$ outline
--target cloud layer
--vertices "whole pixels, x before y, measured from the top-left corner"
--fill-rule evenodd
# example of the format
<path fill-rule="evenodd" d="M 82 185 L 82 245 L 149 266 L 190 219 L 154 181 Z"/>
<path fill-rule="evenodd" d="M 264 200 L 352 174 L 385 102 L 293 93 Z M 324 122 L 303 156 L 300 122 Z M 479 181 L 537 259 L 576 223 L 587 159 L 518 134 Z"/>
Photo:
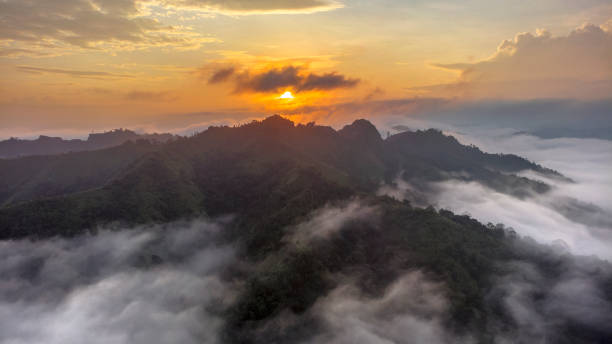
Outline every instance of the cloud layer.
<path fill-rule="evenodd" d="M 526 177 L 542 181 L 552 186 L 552 192 L 522 199 L 500 193 L 478 183 L 451 179 L 434 185 L 430 195 L 424 195 L 411 185 L 401 180 L 392 185 L 383 185 L 378 192 L 400 199 L 410 198 L 420 205 L 431 203 L 458 213 L 468 213 L 483 223 L 502 223 L 515 229 L 518 233 L 532 237 L 541 243 L 549 244 L 557 240 L 562 240 L 574 254 L 590 255 L 594 254 L 605 259 L 612 259 L 612 173 L 612 141 L 587 138 L 542 138 L 519 132 L 512 128 L 503 127 L 505 119 L 496 122 L 501 127 L 493 127 L 494 121 L 484 126 L 456 125 L 463 121 L 429 122 L 423 116 L 416 119 L 391 116 L 380 120 L 384 127 L 392 129 L 392 123 L 401 124 L 406 128 L 417 129 L 435 127 L 443 129 L 456 137 L 464 144 L 473 144 L 489 153 L 516 154 L 549 168 L 555 169 L 576 182 L 572 183 L 550 179 L 534 173 L 520 173 Z"/>
<path fill-rule="evenodd" d="M 104 50 L 111 52 L 119 50 L 131 50 L 155 47 L 171 47 L 177 49 L 195 49 L 206 43 L 217 41 L 213 38 L 199 33 L 188 27 L 164 25 L 151 9 L 162 9 L 169 12 L 184 11 L 210 15 L 215 14 L 242 15 L 284 13 L 309 13 L 332 10 L 342 7 L 340 3 L 332 0 L 282 1 L 258 0 L 236 0 L 230 1 L 208 0 L 115 0 L 111 1 L 95 0 L 58 0 L 54 1 L 18 0 L 8 0 L 0 2 L 0 57 L 37 56 L 52 56 L 74 48 Z"/>
<path fill-rule="evenodd" d="M 232 287 L 220 277 L 225 267 L 233 261 L 233 252 L 230 248 L 215 245 L 213 237 L 220 228 L 218 224 L 202 221 L 178 223 L 156 227 L 119 231 L 102 231 L 96 235 L 88 235 L 71 239 L 55 239 L 42 242 L 18 241 L 0 241 L 0 273 L 3 277 L 0 283 L 0 343 L 11 343 L 217 343 L 222 309 L 232 298 Z"/>

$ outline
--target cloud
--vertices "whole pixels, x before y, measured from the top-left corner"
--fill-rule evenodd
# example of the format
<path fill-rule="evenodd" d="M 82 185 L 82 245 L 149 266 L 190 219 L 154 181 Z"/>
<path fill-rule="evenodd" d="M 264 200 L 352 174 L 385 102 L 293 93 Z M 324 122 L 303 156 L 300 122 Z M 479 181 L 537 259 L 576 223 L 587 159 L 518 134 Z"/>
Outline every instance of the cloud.
<path fill-rule="evenodd" d="M 335 72 L 331 72 L 322 75 L 310 74 L 306 76 L 302 84 L 298 88 L 299 91 L 319 90 L 325 90 L 339 88 L 348 88 L 356 86 L 359 83 L 359 79 L 354 79 L 348 78 Z"/>
<path fill-rule="evenodd" d="M 75 0 L 59 0 L 51 2 L 42 2 L 34 0 L 8 0 L 0 2 L 0 12 L 2 16 L 0 23 L 0 41 L 5 40 L 11 42 L 7 53 L 24 55 L 31 51 L 34 56 L 57 50 L 74 51 L 76 47 L 82 49 L 113 50 L 131 50 L 152 47 L 172 46 L 178 49 L 187 49 L 196 48 L 205 43 L 215 40 L 184 28 L 165 25 L 153 18 L 144 16 L 140 9 L 141 2 L 134 0 L 101 1 Z"/>
<path fill-rule="evenodd" d="M 218 83 L 231 80 L 232 75 L 236 93 L 256 92 L 265 93 L 279 92 L 284 89 L 289 88 L 296 92 L 305 91 L 326 91 L 335 89 L 355 87 L 360 81 L 359 79 L 349 78 L 336 72 L 320 74 L 304 71 L 304 68 L 291 65 L 279 68 L 273 68 L 260 72 L 253 72 L 246 70 L 238 73 L 232 68 L 225 68 L 219 69 L 213 72 L 209 79 L 209 83 Z"/>
<path fill-rule="evenodd" d="M 244 72 L 237 76 L 236 81 L 236 92 L 276 92 L 281 88 L 292 86 L 293 88 L 302 82 L 302 77 L 298 76 L 299 68 L 300 67 L 289 66 L 278 69 L 271 69 L 264 72 L 252 74 L 248 71 Z"/>
<path fill-rule="evenodd" d="M 195 221 L 121 231 L 101 231 L 96 235 L 86 235 L 70 239 L 55 239 L 43 241 L 0 241 L 0 273 L 3 277 L 0 287 L 0 342 L 5 343 L 182 343 L 219 343 L 218 331 L 222 323 L 222 309 L 233 297 L 233 287 L 221 277 L 224 267 L 233 262 L 233 249 L 215 244 L 215 235 L 223 225 L 204 221 Z"/>
<path fill-rule="evenodd" d="M 474 100 L 418 97 L 356 101 L 314 106 L 308 105 L 285 111 L 286 115 L 300 115 L 309 120 L 313 120 L 340 128 L 346 123 L 355 119 L 356 114 L 364 114 L 383 132 L 397 133 L 393 126 L 401 124 L 413 129 L 426 129 L 430 128 L 447 129 L 455 129 L 460 132 L 467 128 L 478 129 L 485 133 L 502 128 L 506 132 L 523 132 L 545 138 L 567 137 L 612 139 L 612 99 L 596 100 L 546 99 L 514 100 L 493 99 L 487 100 Z"/>
<path fill-rule="evenodd" d="M 187 50 L 200 48 L 203 44 L 218 41 L 211 37 L 199 33 L 188 27 L 166 25 L 159 20 L 165 16 L 160 13 L 192 12 L 205 15 L 217 13 L 231 15 L 241 15 L 287 13 L 311 13 L 341 8 L 342 4 L 333 0 L 295 0 L 287 1 L 265 0 L 235 0 L 229 1 L 207 0 L 57 0 L 52 2 L 31 0 L 0 0 L 0 42 L 5 42 L 9 45 L 0 52 L 0 57 L 33 56 L 49 56 L 86 49 L 104 50 L 113 53 L 119 50 L 133 50 L 157 47 L 168 47 Z"/>
<path fill-rule="evenodd" d="M 209 12 L 233 15 L 273 14 L 303 14 L 334 10 L 344 6 L 338 1 L 330 0 L 289 0 L 285 1 L 269 0 L 233 0 L 229 1 L 217 0 L 165 0 L 163 3 L 181 7 L 189 7 L 203 10 Z"/>
<path fill-rule="evenodd" d="M 341 206 L 332 206 L 328 205 L 317 210 L 312 213 L 307 221 L 302 222 L 291 230 L 291 236 L 290 241 L 301 244 L 307 244 L 312 241 L 318 239 L 325 239 L 334 233 L 338 232 L 347 224 L 356 221 L 374 221 L 377 217 L 377 209 L 358 200 L 354 200 Z"/>
<path fill-rule="evenodd" d="M 313 308 L 312 312 L 322 317 L 324 322 L 323 329 L 311 342 L 316 343 L 373 343 L 377 344 L 392 343 L 462 343 L 472 342 L 467 338 L 461 338 L 453 334 L 444 326 L 449 310 L 449 303 L 446 298 L 443 284 L 430 281 L 420 271 L 412 271 L 398 278 L 381 297 L 369 297 L 364 295 L 352 284 L 344 284 L 335 289 L 328 295 L 317 302 Z"/>
<path fill-rule="evenodd" d="M 605 259 L 612 258 L 610 249 L 612 245 L 612 229 L 592 224 L 585 224 L 573 218 L 567 218 L 564 214 L 559 212 L 554 205 L 558 203 L 558 197 L 554 194 L 546 195 L 535 198 L 518 199 L 495 191 L 475 182 L 466 182 L 455 180 L 451 180 L 435 184 L 437 191 L 429 201 L 440 208 L 449 209 L 458 213 L 467 213 L 482 222 L 502 223 L 513 228 L 520 234 L 529 236 L 541 243 L 549 244 L 556 240 L 561 240 L 569 246 L 572 253 L 586 255 L 594 254 Z"/>
<path fill-rule="evenodd" d="M 585 24 L 564 36 L 556 37 L 546 30 L 539 30 L 534 33 L 518 33 L 513 40 L 504 40 L 498 47 L 496 52 L 488 59 L 474 63 L 438 63 L 431 66 L 460 72 L 460 79 L 453 84 L 429 87 L 429 91 L 479 97 L 519 98 L 608 98 L 612 91 L 612 33 L 606 25 Z"/>
<path fill-rule="evenodd" d="M 227 68 L 220 69 L 214 72 L 212 76 L 208 79 L 208 83 L 210 84 L 214 84 L 223 82 L 228 81 L 230 77 L 234 75 L 235 71 L 235 68 L 231 67 Z"/>
<path fill-rule="evenodd" d="M 612 321 L 611 306 L 605 295 L 606 277 L 611 271 L 609 263 L 581 257 L 570 257 L 554 250 L 549 250 L 519 241 L 522 250 L 531 250 L 532 255 L 539 264 L 515 261 L 499 265 L 499 270 L 504 272 L 494 278 L 493 288 L 489 293 L 489 301 L 500 300 L 500 307 L 520 329 L 511 333 L 504 333 L 498 330 L 495 343 L 530 342 L 572 342 L 572 335 L 579 335 L 594 338 L 608 338 L 612 333 L 608 325 Z M 497 320 L 496 328 L 503 329 L 506 325 Z M 554 265 L 553 271 L 541 263 Z M 568 323 L 574 324 L 571 328 Z"/>
<path fill-rule="evenodd" d="M 123 74 L 118 74 L 100 71 L 93 71 L 71 70 L 52 68 L 48 68 L 29 66 L 21 65 L 16 67 L 19 71 L 27 73 L 36 74 L 58 74 L 84 78 L 92 78 L 96 79 L 105 78 L 131 78 L 131 75 Z"/>
<path fill-rule="evenodd" d="M 419 205 L 431 204 L 460 213 L 467 213 L 482 222 L 502 223 L 513 228 L 520 234 L 529 236 L 541 243 L 548 244 L 559 239 L 566 243 L 574 254 L 590 255 L 594 254 L 605 259 L 612 259 L 612 174 L 612 141 L 586 138 L 542 138 L 526 134 L 517 134 L 515 129 L 507 128 L 457 126 L 432 122 L 414 121 L 397 117 L 388 117 L 387 124 L 404 124 L 413 129 L 433 126 L 444 129 L 465 144 L 474 144 L 486 152 L 516 154 L 549 168 L 555 169 L 576 182 L 571 183 L 547 178 L 533 173 L 523 172 L 518 175 L 543 181 L 552 186 L 552 190 L 546 194 L 520 199 L 497 192 L 476 182 L 469 182 L 453 179 L 433 184 L 427 195 L 401 179 L 390 185 L 383 185 L 378 192 L 400 199 L 408 198 Z"/>

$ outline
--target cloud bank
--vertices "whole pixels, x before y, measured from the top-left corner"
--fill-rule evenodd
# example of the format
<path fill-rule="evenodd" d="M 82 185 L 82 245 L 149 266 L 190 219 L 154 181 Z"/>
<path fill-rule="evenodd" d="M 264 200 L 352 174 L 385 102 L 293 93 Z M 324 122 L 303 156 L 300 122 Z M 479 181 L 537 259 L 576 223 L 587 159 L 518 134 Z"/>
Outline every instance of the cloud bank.
<path fill-rule="evenodd" d="M 605 259 L 612 259 L 612 147 L 612 141 L 588 138 L 543 138 L 517 131 L 503 125 L 508 124 L 505 118 L 500 119 L 498 127 L 493 127 L 494 121 L 484 126 L 465 126 L 463 120 L 432 122 L 423 117 L 413 118 L 390 116 L 380 119 L 381 126 L 393 132 L 393 128 L 410 129 L 437 127 L 458 138 L 462 144 L 474 144 L 485 152 L 515 154 L 557 171 L 572 179 L 573 183 L 547 178 L 534 173 L 522 172 L 521 176 L 542 181 L 552 186 L 551 192 L 521 199 L 497 192 L 476 182 L 469 182 L 453 179 L 431 185 L 426 195 L 420 189 L 400 179 L 391 185 L 382 185 L 378 192 L 399 199 L 409 199 L 418 205 L 434 204 L 438 207 L 449 209 L 457 213 L 467 213 L 484 223 L 502 223 L 513 228 L 520 234 L 529 236 L 541 243 L 548 244 L 557 240 L 563 241 L 574 254 L 589 255 L 594 254 Z"/>
<path fill-rule="evenodd" d="M 496 98 L 576 98 L 587 99 L 608 98 L 612 92 L 612 32 L 607 24 L 600 25 L 586 24 L 563 36 L 556 37 L 546 30 L 539 30 L 535 33 L 518 33 L 513 40 L 504 40 L 490 58 L 476 63 L 454 63 L 448 64 L 436 63 L 434 67 L 461 72 L 459 79 L 455 84 L 432 87 L 429 91 L 437 91 L 466 96 Z"/>
<path fill-rule="evenodd" d="M 38 242 L 22 241 L 0 241 L 0 273 L 3 277 L 0 283 L 0 343 L 218 343 L 218 330 L 222 323 L 221 311 L 233 296 L 232 287 L 222 276 L 226 268 L 233 260 L 233 249 L 217 245 L 213 239 L 220 228 L 219 224 L 202 221 L 195 221 L 140 229 L 117 231 L 102 231 L 96 235 L 88 235 L 71 239 L 56 239 Z"/>
<path fill-rule="evenodd" d="M 397 278 L 379 294 L 371 294 L 358 287 L 359 272 L 355 271 L 334 274 L 337 286 L 313 305 L 305 314 L 300 315 L 284 312 L 266 324 L 266 328 L 291 328 L 302 321 L 306 324 L 315 319 L 316 326 L 309 330 L 310 336 L 304 343 L 476 343 L 483 339 L 498 344 L 549 341 L 563 343 L 586 336 L 594 342 L 604 340 L 612 334 L 608 325 L 612 318 L 612 306 L 608 300 L 606 288 L 612 275 L 612 266 L 607 262 L 591 257 L 570 256 L 562 242 L 542 246 L 529 238 L 514 238 L 509 243 L 525 260 L 500 262 L 491 277 L 491 284 L 485 291 L 484 301 L 488 309 L 494 309 L 495 316 L 482 318 L 487 332 L 457 331 L 449 326 L 450 304 L 447 286 L 419 269 L 399 272 Z M 341 230 L 350 228 L 350 221 L 371 221 L 377 217 L 376 209 L 368 209 L 362 201 L 354 200 L 335 207 L 329 206 L 315 212 L 306 220 L 297 226 L 291 236 L 294 240 L 296 234 L 305 233 L 320 240 L 329 240 Z M 317 243 L 309 241 L 311 247 Z"/>

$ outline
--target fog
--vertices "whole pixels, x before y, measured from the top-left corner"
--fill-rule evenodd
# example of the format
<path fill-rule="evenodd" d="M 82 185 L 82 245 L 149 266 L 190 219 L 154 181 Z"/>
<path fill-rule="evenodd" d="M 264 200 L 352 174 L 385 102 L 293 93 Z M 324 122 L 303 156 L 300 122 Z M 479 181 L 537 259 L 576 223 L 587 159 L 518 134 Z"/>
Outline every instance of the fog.
<path fill-rule="evenodd" d="M 0 249 L 0 343 L 219 343 L 229 307 L 242 292 L 248 276 L 235 272 L 245 266 L 232 247 L 223 244 L 218 235 L 225 225 L 223 221 L 196 220 L 153 226 L 114 230 L 103 230 L 69 239 L 1 241 Z M 359 269 L 333 273 L 335 288 L 323 294 L 304 314 L 297 314 L 284 310 L 275 318 L 264 323 L 259 337 L 284 326 L 300 324 L 310 329 L 305 343 L 474 343 L 480 334 L 467 332 L 460 335 L 449 327 L 450 305 L 447 286 L 426 272 L 414 269 L 398 271 L 398 277 L 378 294 L 362 292 L 359 281 L 360 273 Z M 498 304 L 516 326 L 516 333 L 507 331 L 505 323 L 492 319 L 488 325 L 496 343 L 535 342 L 564 335 L 566 322 L 583 325 L 595 334 L 610 335 L 609 324 L 612 320 L 612 308 L 602 288 L 612 275 L 610 265 L 597 259 L 575 258 L 556 247 L 542 246 L 528 240 L 516 242 L 517 249 L 534 257 L 533 261 L 502 263 L 485 300 L 493 307 Z M 316 245 L 315 240 L 329 240 L 341 230 L 350 230 L 352 222 L 366 222 L 376 227 L 381 213 L 363 200 L 353 199 L 333 206 L 329 205 L 310 214 L 302 223 L 287 229 L 287 245 Z M 541 265 L 550 263 L 560 273 L 552 272 Z"/>
<path fill-rule="evenodd" d="M 370 206 L 357 199 L 355 199 L 336 206 L 327 205 L 311 213 L 306 221 L 302 222 L 290 229 L 290 233 L 288 241 L 299 245 L 308 244 L 317 239 L 325 239 L 342 229 L 348 223 L 352 221 L 358 221 L 371 222 L 375 220 L 377 216 L 377 211 L 376 207 Z"/>
<path fill-rule="evenodd" d="M 482 221 L 500 222 L 513 227 L 520 233 L 534 237 L 538 241 L 545 243 L 560 239 L 566 242 L 574 253 L 587 255 L 594 254 L 607 259 L 612 259 L 612 141 L 592 139 L 575 139 L 569 138 L 543 139 L 527 135 L 498 134 L 494 136 L 482 134 L 461 134 L 457 135 L 462 143 L 472 143 L 489 152 L 514 153 L 542 165 L 556 170 L 572 179 L 574 183 L 548 179 L 529 173 L 522 174 L 533 179 L 540 179 L 554 186 L 553 190 L 549 193 L 521 200 L 501 194 L 475 183 L 463 183 L 456 181 L 443 182 L 438 185 L 440 191 L 435 200 L 439 206 L 471 214 Z"/>
<path fill-rule="evenodd" d="M 63 343 L 218 343 L 217 332 L 222 323 L 220 312 L 233 297 L 233 288 L 222 276 L 224 270 L 233 260 L 233 249 L 215 244 L 213 238 L 221 225 L 212 222 L 196 221 L 120 231 L 102 230 L 98 235 L 86 235 L 71 239 L 54 239 L 43 241 L 0 241 L 0 343 Z"/>
<path fill-rule="evenodd" d="M 573 342 L 567 336 L 572 332 L 587 334 L 590 342 L 600 342 L 612 334 L 612 329 L 608 326 L 612 321 L 612 307 L 606 294 L 612 270 L 609 263 L 592 258 L 567 256 L 555 246 L 547 248 L 535 245 L 527 240 L 517 243 L 521 250 L 527 250 L 542 265 L 538 266 L 532 262 L 519 261 L 507 262 L 500 266 L 501 273 L 494 279 L 493 287 L 488 296 L 489 303 L 496 299 L 501 300 L 501 307 L 510 317 L 509 321 L 517 325 L 519 331 L 513 331 L 509 334 L 500 332 L 496 335 L 496 342 L 501 343 L 528 342 Z M 507 325 L 498 321 L 492 325 L 495 332 Z"/>
<path fill-rule="evenodd" d="M 493 127 L 489 121 L 486 127 L 473 124 L 458 126 L 454 121 L 428 121 L 422 117 L 386 116 L 378 119 L 379 128 L 394 133 L 405 129 L 416 130 L 434 127 L 442 130 L 448 135 L 453 135 L 463 144 L 474 144 L 485 152 L 515 154 L 546 167 L 551 168 L 572 179 L 573 183 L 548 178 L 529 171 L 522 171 L 519 175 L 545 182 L 553 187 L 551 192 L 524 199 L 520 199 L 497 192 L 478 183 L 451 179 L 431 186 L 438 192 L 428 195 L 427 201 L 437 207 L 451 210 L 457 213 L 467 213 L 482 222 L 503 223 L 514 228 L 518 233 L 532 237 L 541 243 L 549 243 L 560 239 L 568 245 L 572 253 L 586 255 L 594 254 L 606 259 L 612 259 L 612 141 L 589 138 L 541 138 L 521 132 L 513 128 Z M 379 192 L 398 198 L 415 197 L 414 187 L 402 181 L 398 181 L 393 185 L 382 186 Z M 416 205 L 423 205 L 421 195 L 417 195 Z"/>
<path fill-rule="evenodd" d="M 375 298 L 365 296 L 353 285 L 349 283 L 342 284 L 316 303 L 312 311 L 323 318 L 325 326 L 321 333 L 314 337 L 311 343 L 371 343 L 375 344 L 392 343 L 444 343 L 473 342 L 468 338 L 458 338 L 445 328 L 444 321 L 448 318 L 449 303 L 445 295 L 444 285 L 428 280 L 421 271 L 410 271 L 401 277 L 389 287 L 382 296 Z"/>
<path fill-rule="evenodd" d="M 498 262 L 484 301 L 489 309 L 496 309 L 496 316 L 485 319 L 490 342 L 501 344 L 521 342 L 530 343 L 548 342 L 571 343 L 575 335 L 585 336 L 594 342 L 612 336 L 612 308 L 607 289 L 612 278 L 612 266 L 607 262 L 591 257 L 569 255 L 566 246 L 560 241 L 545 246 L 529 238 L 511 241 L 515 251 L 520 253 L 526 260 Z M 447 286 L 436 278 L 422 271 L 413 269 L 397 273 L 398 277 L 378 295 L 364 292 L 359 286 L 360 270 L 334 274 L 337 287 L 318 300 L 306 314 L 300 316 L 284 313 L 273 321 L 278 326 L 297 323 L 306 319 L 317 319 L 320 323 L 305 343 L 475 343 L 483 339 L 483 332 L 458 332 L 449 327 L 450 305 Z M 465 198 L 448 201 L 453 204 L 479 205 L 483 216 L 491 212 L 500 217 L 512 219 L 519 225 L 531 222 L 523 221 L 525 212 L 544 212 L 525 228 L 538 235 L 538 228 L 552 228 L 560 222 L 568 227 L 543 236 L 542 242 L 554 237 L 561 237 L 577 225 L 544 205 L 534 209 L 534 201 L 518 201 L 511 196 L 495 194 L 476 183 L 462 183 L 454 181 L 436 185 L 451 189 L 439 191 L 439 199 L 465 194 Z M 376 228 L 381 214 L 377 209 L 366 205 L 363 200 L 355 199 L 335 206 L 327 206 L 313 213 L 293 230 L 301 231 L 300 235 L 295 231 L 288 234 L 296 244 L 304 244 L 295 238 L 332 239 L 340 230 L 351 230 L 351 221 L 366 221 Z M 595 250 L 593 237 L 586 235 L 584 250 L 590 252 Z M 604 256 L 608 244 L 604 241 L 599 248 Z M 404 196 L 399 188 L 395 188 L 398 197 Z M 566 240 L 576 239 L 571 236 Z"/>

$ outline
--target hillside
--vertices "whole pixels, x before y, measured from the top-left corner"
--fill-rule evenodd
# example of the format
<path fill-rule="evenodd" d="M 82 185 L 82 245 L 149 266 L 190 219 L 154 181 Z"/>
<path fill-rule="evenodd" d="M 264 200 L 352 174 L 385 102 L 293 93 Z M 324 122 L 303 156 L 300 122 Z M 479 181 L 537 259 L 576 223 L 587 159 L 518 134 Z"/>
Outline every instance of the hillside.
<path fill-rule="evenodd" d="M 524 169 L 554 176 L 558 174 L 516 156 L 486 154 L 474 147 L 463 146 L 454 139 L 434 130 L 398 134 L 383 140 L 374 126 L 365 120 L 358 120 L 338 131 L 328 127 L 312 125 L 296 125 L 278 115 L 239 127 L 213 127 L 195 136 L 155 145 L 144 142 L 104 150 L 66 154 L 58 156 L 0 160 L 0 169 L 4 182 L 0 189 L 0 201 L 5 204 L 0 210 L 0 237 L 77 233 L 81 230 L 114 221 L 130 223 L 164 222 L 187 216 L 239 213 L 243 216 L 257 218 L 274 214 L 281 225 L 286 225 L 296 214 L 304 214 L 332 200 L 376 192 L 382 183 L 392 182 L 398 175 L 417 186 L 455 176 L 480 182 L 506 193 L 522 197 L 529 194 L 548 191 L 549 185 L 511 174 Z"/>
<path fill-rule="evenodd" d="M 334 342 L 333 338 L 349 334 L 336 331 L 326 317 L 328 303 L 345 307 L 388 301 L 389 306 L 356 323 L 371 323 L 383 318 L 402 319 L 408 311 L 418 315 L 419 321 L 434 322 L 454 340 L 481 343 L 503 342 L 509 338 L 518 342 L 603 343 L 612 336 L 605 311 L 612 300 L 612 268 L 609 263 L 592 258 L 572 256 L 557 248 L 537 244 L 501 224 L 482 224 L 469 216 L 431 207 L 417 207 L 409 202 L 378 195 L 380 188 L 400 179 L 427 194 L 429 184 L 453 178 L 471 181 L 518 198 L 550 191 L 550 185 L 515 175 L 526 170 L 553 178 L 564 178 L 558 173 L 514 155 L 487 154 L 434 130 L 401 133 L 383 140 L 372 123 L 360 119 L 340 130 L 318 125 L 297 125 L 277 115 L 239 127 L 212 127 L 197 135 L 160 144 L 141 141 L 101 150 L 40 157 L 0 160 L 2 206 L 0 210 L 0 240 L 32 239 L 49 245 L 71 239 L 79 245 L 107 231 L 146 224 L 160 224 L 171 237 L 178 221 L 189 223 L 193 230 L 206 229 L 197 218 L 221 223 L 212 241 L 232 248 L 236 256 L 218 273 L 215 282 L 232 290 L 232 296 L 211 305 L 196 305 L 222 319 L 217 335 L 223 343 L 261 343 Z M 128 260 L 130 275 L 155 272 L 164 275 L 165 269 L 192 264 L 180 248 L 192 239 L 156 240 Z M 597 296 L 586 300 L 597 321 L 582 321 L 574 304 L 573 283 L 587 283 Z M 20 263 L 28 271 L 14 278 L 28 285 L 35 285 L 46 264 L 38 260 Z M 518 321 L 511 304 L 539 319 L 549 319 L 545 326 L 533 328 Z M 409 296 L 395 295 L 398 283 L 415 283 L 423 280 L 438 293 L 433 301 L 424 299 L 430 292 L 417 285 L 400 289 Z M 206 253 L 211 240 L 192 248 L 206 262 L 222 259 Z M 342 317 L 361 319 L 372 310 L 353 311 L 341 309 Z M 104 260 L 125 254 L 119 243 Z M 98 273 L 96 267 L 87 265 L 87 276 Z M 355 298 L 335 303 L 338 296 Z M 427 309 L 428 301 L 439 306 Z M 205 267 L 197 273 L 209 274 Z M 210 291 L 189 290 L 196 294 Z"/>

